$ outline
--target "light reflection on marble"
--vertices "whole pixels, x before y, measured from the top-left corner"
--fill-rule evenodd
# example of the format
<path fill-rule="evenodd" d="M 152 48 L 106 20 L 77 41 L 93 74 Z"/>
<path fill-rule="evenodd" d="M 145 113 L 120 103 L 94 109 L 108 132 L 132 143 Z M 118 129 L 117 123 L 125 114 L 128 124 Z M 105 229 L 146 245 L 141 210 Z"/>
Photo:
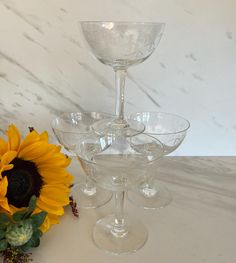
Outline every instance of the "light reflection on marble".
<path fill-rule="evenodd" d="M 235 65 L 236 57 L 236 30 L 235 1 L 224 3 L 220 2 L 214 3 L 214 12 L 212 12 L 212 0 L 206 0 L 204 4 L 194 1 L 183 1 L 123 0 L 111 1 L 103 0 L 99 1 L 65 0 L 32 1 L 0 0 L 0 31 L 1 35 L 0 48 L 0 129 L 4 130 L 8 123 L 14 122 L 24 131 L 28 125 L 43 130 L 50 130 L 50 122 L 53 117 L 63 111 L 100 111 L 114 113 L 115 92 L 114 87 L 114 77 L 111 69 L 104 66 L 91 57 L 80 33 L 78 25 L 78 20 L 102 20 L 164 21 L 167 25 L 164 36 L 157 50 L 152 57 L 141 65 L 131 68 L 127 82 L 127 98 L 126 109 L 128 113 L 138 111 L 158 111 L 176 113 L 188 119 L 192 125 L 191 130 L 183 145 L 174 154 L 179 155 L 236 155 L 236 143 L 234 139 L 236 135 L 234 114 L 236 91 Z"/>
<path fill-rule="evenodd" d="M 73 217 L 69 208 L 64 217 L 60 226 L 54 228 L 45 235 L 40 247 L 34 251 L 35 263 L 49 263 L 64 262 L 70 258 L 70 262 L 78 262 L 78 258 L 88 263 L 97 262 L 124 263 L 162 262 L 169 263 L 175 262 L 188 263 L 234 263 L 236 256 L 235 244 L 236 240 L 236 158 L 232 157 L 165 157 L 156 167 L 159 179 L 169 188 L 173 195 L 173 202 L 165 209 L 148 211 L 134 206 L 126 200 L 126 211 L 144 222 L 149 232 L 149 238 L 145 246 L 135 254 L 119 257 L 108 255 L 97 249 L 93 244 L 91 236 L 92 228 L 98 218 L 112 212 L 113 203 L 111 202 L 104 207 L 94 210 L 80 210 L 80 219 L 78 220 Z M 70 169 L 74 175 L 82 174 L 75 159 Z"/>
<path fill-rule="evenodd" d="M 157 172 L 159 180 L 166 182 L 171 190 L 176 194 L 177 199 L 180 204 L 192 209 L 194 204 L 196 204 L 206 211 L 210 209 L 216 213 L 218 212 L 223 214 L 227 213 L 236 219 L 236 158 L 232 157 L 180 157 L 162 159 L 157 167 Z"/>

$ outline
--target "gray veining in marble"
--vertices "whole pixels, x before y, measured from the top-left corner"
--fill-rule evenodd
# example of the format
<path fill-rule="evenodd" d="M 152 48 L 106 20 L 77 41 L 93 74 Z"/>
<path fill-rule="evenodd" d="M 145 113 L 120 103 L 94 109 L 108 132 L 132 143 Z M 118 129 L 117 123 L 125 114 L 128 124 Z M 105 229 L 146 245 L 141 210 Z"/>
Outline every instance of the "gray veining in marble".
<path fill-rule="evenodd" d="M 47 52 L 50 52 L 47 47 L 46 47 L 40 43 L 36 40 L 34 39 L 26 33 L 23 33 L 23 35 L 26 39 L 39 46 L 44 50 Z"/>
<path fill-rule="evenodd" d="M 193 78 L 199 81 L 203 82 L 204 80 L 201 76 L 196 73 L 192 73 Z"/>
<path fill-rule="evenodd" d="M 166 69 L 166 65 L 164 63 L 160 62 L 160 66 L 164 69 Z"/>
<path fill-rule="evenodd" d="M 193 60 L 195 63 L 197 60 L 196 56 L 192 53 L 188 53 L 186 56 L 186 58 Z"/>
<path fill-rule="evenodd" d="M 141 85 L 134 79 L 132 75 L 129 74 L 128 77 L 137 87 L 137 88 L 141 90 L 143 94 L 145 94 L 152 103 L 158 108 L 160 108 L 161 107 L 159 103 L 150 95 L 146 88 Z"/>
<path fill-rule="evenodd" d="M 228 39 L 232 40 L 233 38 L 232 33 L 230 32 L 226 32 L 226 35 Z"/>
<path fill-rule="evenodd" d="M 10 1 L 1 0 L 1 1 L 3 4 L 9 11 L 14 13 L 14 14 L 25 22 L 36 30 L 40 33 L 43 34 L 43 32 L 41 28 L 37 25 L 35 24 L 27 18 L 27 16 L 19 11 L 15 8 L 13 7 L 15 6 L 10 6 L 12 5 L 7 3 Z"/>

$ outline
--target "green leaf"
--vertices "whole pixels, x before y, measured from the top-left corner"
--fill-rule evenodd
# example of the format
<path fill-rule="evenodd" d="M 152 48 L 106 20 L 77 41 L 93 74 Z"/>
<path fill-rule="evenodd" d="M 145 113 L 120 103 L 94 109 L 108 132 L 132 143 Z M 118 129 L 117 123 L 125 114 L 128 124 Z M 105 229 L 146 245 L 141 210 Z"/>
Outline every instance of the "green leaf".
<path fill-rule="evenodd" d="M 30 200 L 29 203 L 28 209 L 28 213 L 32 213 L 34 210 L 36 206 L 36 202 L 37 198 L 35 195 L 33 195 Z"/>
<path fill-rule="evenodd" d="M 30 241 L 31 247 L 35 247 L 34 248 L 39 246 L 40 244 L 40 238 L 32 237 Z"/>
<path fill-rule="evenodd" d="M 0 224 L 7 224 L 10 220 L 10 218 L 5 214 L 1 213 L 0 216 Z"/>
<path fill-rule="evenodd" d="M 43 234 L 41 230 L 37 229 L 33 234 L 32 236 L 36 238 L 41 238 Z"/>
<path fill-rule="evenodd" d="M 43 233 L 40 229 L 37 230 L 39 234 L 40 239 L 42 237 Z"/>
<path fill-rule="evenodd" d="M 27 214 L 27 210 L 24 210 L 16 212 L 13 214 L 13 220 L 15 221 L 19 221 L 23 220 L 26 216 Z"/>
<path fill-rule="evenodd" d="M 31 243 L 31 247 L 38 247 L 40 244 L 40 237 L 42 236 L 42 232 L 38 229 L 38 230 L 34 232 L 32 236 L 30 241 Z"/>
<path fill-rule="evenodd" d="M 27 211 L 24 217 L 24 219 L 29 218 L 34 210 L 36 206 L 36 202 L 37 198 L 35 195 L 33 195 L 30 200 L 29 203 Z"/>
<path fill-rule="evenodd" d="M 0 229 L 0 240 L 4 238 L 5 238 L 6 230 L 7 229 Z"/>
<path fill-rule="evenodd" d="M 0 224 L 0 231 L 5 230 L 10 223 L 10 222 L 5 224 L 1 223 Z"/>
<path fill-rule="evenodd" d="M 26 251 L 30 249 L 31 247 L 31 241 L 30 243 L 31 238 L 28 242 L 20 247 L 19 248 L 23 251 L 25 252 Z"/>
<path fill-rule="evenodd" d="M 20 250 L 26 251 L 33 247 L 38 247 L 40 244 L 40 237 L 42 236 L 42 232 L 39 230 L 38 230 L 34 232 L 31 238 L 27 243 L 20 247 L 22 249 Z"/>
<path fill-rule="evenodd" d="M 0 251 L 5 251 L 3 250 L 7 249 L 8 245 L 7 241 L 5 240 L 7 239 L 4 239 L 0 241 Z"/>
<path fill-rule="evenodd" d="M 47 215 L 47 212 L 43 211 L 37 214 L 33 214 L 35 215 L 31 216 L 30 220 L 31 218 L 32 222 L 32 223 L 35 229 L 41 226 L 43 223 Z"/>

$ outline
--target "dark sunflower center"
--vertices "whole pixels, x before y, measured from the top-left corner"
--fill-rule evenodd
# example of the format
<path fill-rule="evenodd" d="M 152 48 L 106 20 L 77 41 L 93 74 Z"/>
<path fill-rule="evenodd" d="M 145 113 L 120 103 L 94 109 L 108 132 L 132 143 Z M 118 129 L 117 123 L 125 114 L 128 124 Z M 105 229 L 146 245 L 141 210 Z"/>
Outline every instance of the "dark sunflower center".
<path fill-rule="evenodd" d="M 40 191 L 43 184 L 42 176 L 39 174 L 35 163 L 17 158 L 16 158 L 10 163 L 14 165 L 14 168 L 8 171 L 3 171 L 3 176 L 7 176 L 8 182 L 8 187 L 6 196 L 8 199 L 8 203 L 13 205 L 19 208 L 28 206 L 30 199 L 32 195 L 36 195 L 37 197 L 40 195 Z"/>

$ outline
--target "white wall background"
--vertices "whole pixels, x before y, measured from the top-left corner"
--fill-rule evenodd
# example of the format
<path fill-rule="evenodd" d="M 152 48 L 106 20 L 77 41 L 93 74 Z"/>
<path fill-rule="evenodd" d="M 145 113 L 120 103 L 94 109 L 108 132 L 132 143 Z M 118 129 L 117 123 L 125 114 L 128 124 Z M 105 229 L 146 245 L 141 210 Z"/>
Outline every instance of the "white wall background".
<path fill-rule="evenodd" d="M 98 62 L 89 55 L 78 29 L 78 20 L 106 20 L 159 21 L 167 23 L 164 35 L 157 50 L 146 62 L 130 69 L 130 77 L 127 82 L 127 99 L 126 112 L 150 110 L 175 113 L 183 116 L 191 122 L 191 128 L 185 141 L 174 155 L 236 155 L 236 0 L 228 0 L 100 0 L 0 0 L 0 127 L 3 131 L 7 124 L 13 122 L 17 124 L 22 131 L 26 131 L 26 127 L 30 125 L 42 130 L 46 129 L 50 131 L 50 120 L 62 111 L 98 110 L 114 113 L 115 94 L 113 84 L 113 73 L 111 69 Z"/>

